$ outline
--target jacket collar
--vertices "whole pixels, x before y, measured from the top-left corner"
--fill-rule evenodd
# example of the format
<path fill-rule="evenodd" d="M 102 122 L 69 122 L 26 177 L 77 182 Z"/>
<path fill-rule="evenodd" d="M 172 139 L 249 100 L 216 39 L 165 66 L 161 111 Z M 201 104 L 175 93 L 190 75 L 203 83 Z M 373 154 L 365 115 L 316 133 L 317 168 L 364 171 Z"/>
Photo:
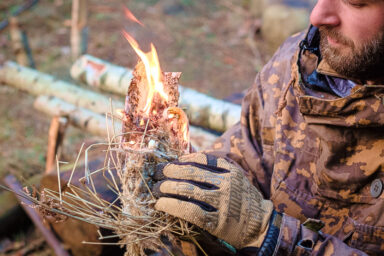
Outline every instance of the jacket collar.
<path fill-rule="evenodd" d="M 321 59 L 317 67 L 316 71 L 320 74 L 327 76 L 330 76 L 347 80 L 351 80 L 353 79 L 348 79 L 347 77 L 342 75 L 337 72 L 330 66 L 326 60 L 322 59 Z"/>
<path fill-rule="evenodd" d="M 332 97 L 345 97 L 349 95 L 351 90 L 356 84 L 355 82 L 348 78 L 339 74 L 322 58 L 319 45 L 320 45 L 320 34 L 317 28 L 311 25 L 304 40 L 300 44 L 300 50 L 298 63 L 302 81 L 303 83 L 305 92 L 310 95 L 316 96 L 320 93 L 323 98 L 323 93 L 329 94 Z"/>
<path fill-rule="evenodd" d="M 317 69 L 315 70 L 320 74 L 330 76 L 351 80 L 351 79 L 348 78 L 340 74 L 330 67 L 330 65 L 323 59 L 322 58 L 319 45 L 320 43 L 320 34 L 317 28 L 312 25 L 311 25 L 307 33 L 306 37 L 300 45 L 302 50 L 307 50 L 309 51 L 317 57 L 318 61 Z"/>

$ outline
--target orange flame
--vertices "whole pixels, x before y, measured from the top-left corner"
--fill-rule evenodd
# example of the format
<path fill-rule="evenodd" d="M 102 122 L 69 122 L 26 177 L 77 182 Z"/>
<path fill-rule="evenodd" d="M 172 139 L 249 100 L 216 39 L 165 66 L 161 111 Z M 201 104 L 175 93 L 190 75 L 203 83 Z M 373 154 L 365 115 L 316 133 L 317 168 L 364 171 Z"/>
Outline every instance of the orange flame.
<path fill-rule="evenodd" d="M 145 66 L 146 76 L 148 83 L 148 92 L 147 101 L 143 111 L 145 112 L 148 117 L 151 109 L 152 101 L 157 92 L 164 100 L 168 101 L 168 95 L 165 93 L 164 88 L 162 81 L 162 74 L 158 57 L 156 50 L 153 44 L 151 42 L 151 51 L 147 53 L 143 52 L 138 45 L 137 41 L 125 31 L 122 32 L 124 36 L 138 55 Z"/>
<path fill-rule="evenodd" d="M 176 120 L 180 131 L 181 131 L 183 138 L 183 139 L 187 144 L 189 141 L 189 125 L 188 118 L 184 111 L 181 109 L 177 107 L 170 107 L 168 108 L 167 109 L 167 118 Z"/>
<path fill-rule="evenodd" d="M 144 53 L 140 48 L 136 40 L 127 32 L 123 29 L 123 34 L 141 60 L 144 65 L 145 69 L 148 87 L 147 96 L 144 109 L 143 110 L 147 117 L 151 114 L 156 115 L 157 113 L 155 109 L 151 111 L 152 101 L 156 94 L 157 94 L 161 97 L 166 101 L 168 101 L 168 96 L 164 90 L 164 86 L 162 81 L 163 77 L 156 49 L 152 43 L 150 52 Z M 179 139 L 182 135 L 182 139 L 186 146 L 186 150 L 189 151 L 189 128 L 188 119 L 184 111 L 177 107 L 169 107 L 163 112 L 163 116 L 167 119 L 174 119 L 177 123 L 178 130 L 182 133 L 178 133 Z M 143 25 L 132 13 L 129 9 L 125 7 L 124 9 L 126 17 L 133 21 Z M 144 119 L 141 119 L 140 126 L 144 126 Z M 128 144 L 132 144 L 131 140 Z"/>
<path fill-rule="evenodd" d="M 126 18 L 130 19 L 130 20 L 139 24 L 142 26 L 144 26 L 133 14 L 128 8 L 124 6 L 124 11 Z"/>

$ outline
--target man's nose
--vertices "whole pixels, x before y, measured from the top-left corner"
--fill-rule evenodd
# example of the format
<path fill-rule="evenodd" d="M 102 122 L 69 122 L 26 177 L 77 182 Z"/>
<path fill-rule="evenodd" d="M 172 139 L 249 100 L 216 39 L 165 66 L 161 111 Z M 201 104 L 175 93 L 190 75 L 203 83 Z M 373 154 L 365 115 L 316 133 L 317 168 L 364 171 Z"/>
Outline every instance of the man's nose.
<path fill-rule="evenodd" d="M 338 15 L 339 1 L 340 0 L 318 0 L 318 1 L 313 10 L 312 11 L 310 18 L 311 24 L 315 26 L 315 27 L 328 26 L 338 26 L 340 23 L 340 19 Z"/>

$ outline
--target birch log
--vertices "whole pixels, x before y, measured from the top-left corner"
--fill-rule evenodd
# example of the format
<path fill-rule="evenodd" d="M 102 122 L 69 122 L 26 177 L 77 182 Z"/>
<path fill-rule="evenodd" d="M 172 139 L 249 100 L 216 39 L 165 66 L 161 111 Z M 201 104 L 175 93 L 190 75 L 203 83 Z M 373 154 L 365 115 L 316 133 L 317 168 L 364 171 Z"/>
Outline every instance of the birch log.
<path fill-rule="evenodd" d="M 7 61 L 1 69 L 0 67 L 0 82 L 27 92 L 36 96 L 43 95 L 54 96 L 64 100 L 76 106 L 79 106 L 100 114 L 104 114 L 110 111 L 110 99 L 106 96 L 80 87 L 68 82 L 60 80 L 52 76 L 33 69 L 21 66 L 14 62 Z M 124 109 L 124 104 L 122 101 L 112 100 L 113 107 L 116 108 Z"/>
<path fill-rule="evenodd" d="M 179 102 L 179 106 L 185 110 L 191 123 L 192 124 L 221 132 L 223 132 L 240 120 L 241 106 L 229 102 L 217 99 L 191 89 L 179 85 L 180 98 Z M 132 78 L 132 70 L 127 68 L 121 67 L 89 55 L 84 55 L 74 63 L 71 69 L 71 75 L 74 79 L 85 83 L 92 86 L 100 88 L 100 89 L 125 96 L 128 90 L 129 85 Z"/>
<path fill-rule="evenodd" d="M 122 124 L 120 120 L 115 119 L 113 123 L 111 119 L 106 119 L 104 116 L 83 108 L 78 107 L 58 98 L 46 96 L 43 95 L 38 97 L 35 101 L 34 106 L 36 109 L 50 116 L 67 116 L 72 125 L 98 136 L 107 137 L 107 130 L 108 126 L 112 135 L 112 127 L 114 127 L 117 135 L 122 129 Z M 217 136 L 202 129 L 194 126 L 190 127 L 191 144 L 198 150 L 207 149 L 217 138 Z"/>
<path fill-rule="evenodd" d="M 112 123 L 110 119 L 106 119 L 103 115 L 93 112 L 90 110 L 80 107 L 78 107 L 58 98 L 50 96 L 39 96 L 34 103 L 34 107 L 38 110 L 42 112 L 51 117 L 58 116 L 63 116 L 68 117 L 70 124 L 76 127 L 98 136 L 106 137 L 107 133 L 107 126 L 112 127 Z M 116 122 L 116 131 L 121 131 L 121 122 Z"/>

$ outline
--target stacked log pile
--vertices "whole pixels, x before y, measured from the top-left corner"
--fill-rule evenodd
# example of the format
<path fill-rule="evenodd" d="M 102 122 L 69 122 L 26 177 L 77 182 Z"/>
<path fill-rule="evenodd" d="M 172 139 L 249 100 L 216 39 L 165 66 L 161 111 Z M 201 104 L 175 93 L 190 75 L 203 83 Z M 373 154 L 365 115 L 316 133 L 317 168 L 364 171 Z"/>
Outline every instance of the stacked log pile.
<path fill-rule="evenodd" d="M 86 128 L 87 131 L 96 135 L 105 136 L 106 133 L 105 114 L 111 112 L 111 106 L 115 109 L 124 109 L 124 102 L 118 99 L 112 99 L 107 96 L 97 92 L 83 88 L 74 84 L 60 80 L 48 74 L 43 73 L 33 69 L 21 66 L 11 61 L 7 61 L 0 70 L 0 82 L 8 86 L 12 86 L 35 96 L 39 96 L 43 95 L 57 98 L 43 98 L 36 101 L 46 101 L 43 104 L 39 103 L 35 103 L 39 110 L 45 109 L 43 112 L 49 113 L 50 116 L 57 115 L 67 116 L 72 114 L 71 122 L 80 128 Z M 186 110 L 187 113 L 199 113 L 204 112 L 205 117 L 214 110 L 218 112 L 222 106 L 231 110 L 224 113 L 215 115 L 219 119 L 228 121 L 221 124 L 226 124 L 220 127 L 215 131 L 222 131 L 224 127 L 231 125 L 234 121 L 229 122 L 228 120 L 232 120 L 239 119 L 240 111 L 240 107 L 234 104 L 214 99 L 216 101 L 210 103 L 211 111 L 206 105 L 200 106 L 197 103 L 206 102 L 201 100 L 202 94 L 193 91 L 188 97 L 190 102 L 192 101 L 191 97 L 201 97 L 193 103 L 189 103 L 195 109 L 192 111 Z M 192 144 L 198 149 L 204 149 L 218 137 L 215 133 L 207 132 L 204 128 L 214 128 L 213 124 L 209 126 L 200 125 L 201 128 L 194 126 L 190 127 Z M 203 120 L 200 124 L 207 124 L 211 123 Z M 180 94 L 182 96 L 184 91 L 189 89 L 182 89 Z M 186 107 L 182 103 L 180 107 Z M 201 117 L 194 120 L 202 120 Z M 190 123 L 194 123 L 192 118 Z M 61 99 L 60 103 L 57 99 Z M 47 107 L 43 107 L 45 103 Z M 120 125 L 117 121 L 116 125 Z M 238 112 L 238 115 L 233 114 Z M 215 123 L 220 124 L 220 122 Z"/>

